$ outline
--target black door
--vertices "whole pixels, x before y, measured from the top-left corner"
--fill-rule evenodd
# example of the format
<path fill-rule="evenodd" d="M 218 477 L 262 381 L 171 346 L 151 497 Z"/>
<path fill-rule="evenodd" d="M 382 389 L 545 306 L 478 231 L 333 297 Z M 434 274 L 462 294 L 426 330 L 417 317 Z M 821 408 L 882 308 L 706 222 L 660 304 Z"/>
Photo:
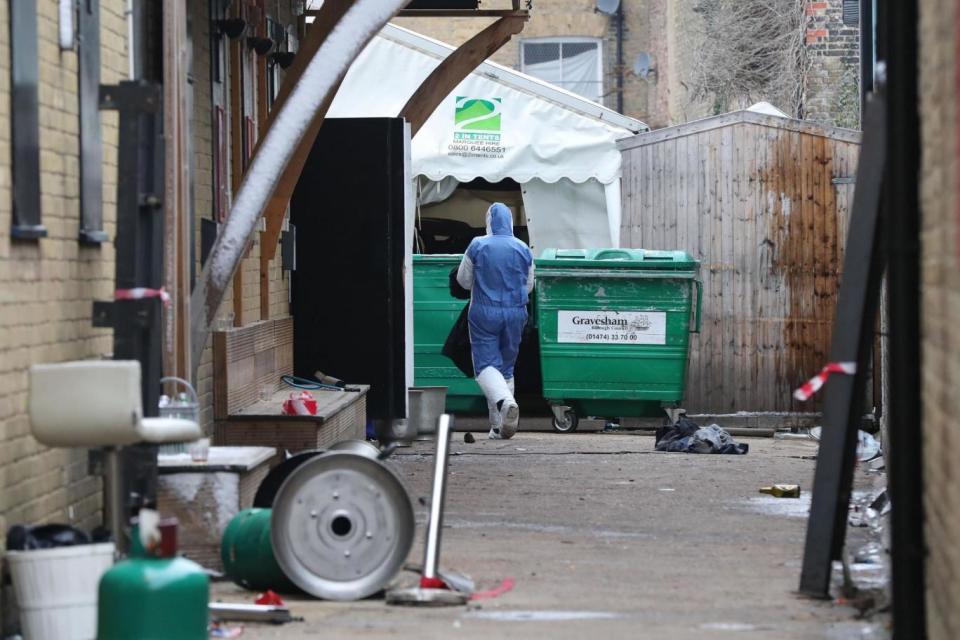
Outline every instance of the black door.
<path fill-rule="evenodd" d="M 405 133 L 402 119 L 360 118 L 356 119 L 328 119 L 324 122 L 291 200 L 291 221 L 296 227 L 296 270 L 292 275 L 292 307 L 294 319 L 294 369 L 297 376 L 312 376 L 317 370 L 349 382 L 372 385 L 367 400 L 368 416 L 375 419 L 406 418 L 406 403 L 403 260 L 404 252 Z"/>

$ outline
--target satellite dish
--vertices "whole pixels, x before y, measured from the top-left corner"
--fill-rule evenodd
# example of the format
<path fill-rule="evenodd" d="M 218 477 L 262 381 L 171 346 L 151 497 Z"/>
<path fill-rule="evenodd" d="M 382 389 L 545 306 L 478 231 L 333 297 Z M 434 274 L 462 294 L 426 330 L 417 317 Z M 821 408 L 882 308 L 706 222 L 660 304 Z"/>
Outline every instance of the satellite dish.
<path fill-rule="evenodd" d="M 596 11 L 609 16 L 612 16 L 616 14 L 620 5 L 620 0 L 596 0 Z"/>
<path fill-rule="evenodd" d="M 633 70 L 636 75 L 642 79 L 646 80 L 650 74 L 654 71 L 652 58 L 648 52 L 641 52 L 636 59 L 633 66 Z"/>

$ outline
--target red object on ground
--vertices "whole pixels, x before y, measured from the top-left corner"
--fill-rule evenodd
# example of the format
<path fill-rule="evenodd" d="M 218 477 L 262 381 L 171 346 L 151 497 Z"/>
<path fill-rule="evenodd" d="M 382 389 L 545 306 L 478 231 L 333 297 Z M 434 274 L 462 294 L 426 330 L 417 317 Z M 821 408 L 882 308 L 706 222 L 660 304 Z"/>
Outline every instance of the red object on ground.
<path fill-rule="evenodd" d="M 261 605 L 284 606 L 284 603 L 280 596 L 271 590 L 268 590 L 255 600 L 255 604 Z"/>
<path fill-rule="evenodd" d="M 488 599 L 498 597 L 512 590 L 515 586 L 515 580 L 512 578 L 505 578 L 500 585 L 493 589 L 487 591 L 477 592 L 471 595 L 470 599 L 473 600 Z"/>
<path fill-rule="evenodd" d="M 283 402 L 282 410 L 285 415 L 316 415 L 317 409 L 317 402 L 313 395 L 307 391 L 303 391 L 298 394 L 291 393 L 289 399 Z"/>
<path fill-rule="evenodd" d="M 420 588 L 439 589 L 449 589 L 449 587 L 442 579 L 436 578 L 421 577 L 420 582 Z"/>

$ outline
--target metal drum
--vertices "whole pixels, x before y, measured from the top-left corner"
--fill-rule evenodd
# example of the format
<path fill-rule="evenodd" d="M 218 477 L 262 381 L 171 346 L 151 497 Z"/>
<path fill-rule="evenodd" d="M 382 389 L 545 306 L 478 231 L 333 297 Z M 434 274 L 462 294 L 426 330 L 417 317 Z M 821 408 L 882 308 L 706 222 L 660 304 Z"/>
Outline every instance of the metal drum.
<path fill-rule="evenodd" d="M 283 593 L 292 593 L 298 591 L 281 570 L 274 557 L 271 545 L 270 534 L 271 510 L 254 508 L 242 510 L 229 523 L 223 534 L 221 544 L 221 558 L 224 568 L 224 573 L 237 584 L 251 590 L 262 591 L 269 589 Z"/>
<path fill-rule="evenodd" d="M 271 541 L 275 558 L 287 577 L 305 592 L 328 600 L 357 600 L 383 590 L 400 570 L 411 548 L 415 527 L 413 506 L 399 478 L 388 467 L 367 455 L 342 451 L 329 451 L 304 462 L 287 477 L 275 497 L 271 522 Z"/>

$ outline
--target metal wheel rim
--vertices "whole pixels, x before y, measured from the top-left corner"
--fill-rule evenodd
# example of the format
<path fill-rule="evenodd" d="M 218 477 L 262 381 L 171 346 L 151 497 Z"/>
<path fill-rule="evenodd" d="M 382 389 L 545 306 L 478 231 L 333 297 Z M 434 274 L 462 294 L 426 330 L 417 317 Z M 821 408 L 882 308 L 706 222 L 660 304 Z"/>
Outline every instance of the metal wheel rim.
<path fill-rule="evenodd" d="M 381 451 L 373 444 L 364 440 L 353 439 L 339 442 L 329 447 L 328 451 L 344 451 L 364 456 L 373 459 L 377 459 Z"/>
<path fill-rule="evenodd" d="M 307 461 L 290 475 L 277 493 L 271 518 L 271 542 L 276 560 L 286 576 L 307 593 L 327 600 L 355 600 L 369 596 L 385 588 L 401 568 L 412 546 L 415 527 L 413 507 L 408 495 L 398 477 L 384 465 L 363 455 L 344 451 L 332 451 Z"/>

